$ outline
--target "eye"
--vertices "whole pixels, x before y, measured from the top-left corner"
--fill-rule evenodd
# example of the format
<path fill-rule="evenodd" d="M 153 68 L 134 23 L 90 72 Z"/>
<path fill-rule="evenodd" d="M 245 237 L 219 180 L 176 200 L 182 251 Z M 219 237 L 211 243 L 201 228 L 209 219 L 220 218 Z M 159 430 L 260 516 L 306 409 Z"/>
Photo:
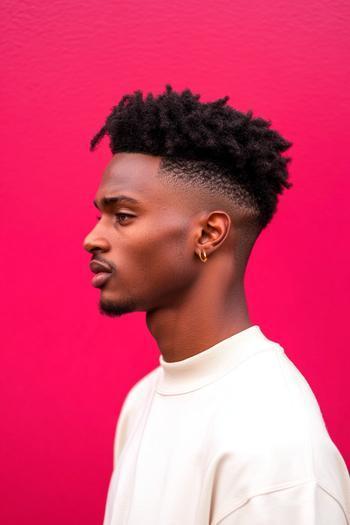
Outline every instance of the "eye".
<path fill-rule="evenodd" d="M 131 217 L 132 219 L 133 215 L 128 214 L 124 213 L 118 213 L 114 215 L 118 218 L 119 216 L 118 222 L 121 222 L 122 223 L 126 221 L 120 220 L 120 218 L 127 217 L 125 218 Z"/>
<path fill-rule="evenodd" d="M 133 215 L 124 213 L 118 213 L 114 215 L 118 218 L 118 222 L 122 223 L 124 222 L 123 218 L 127 218 L 130 217 L 130 218 L 134 217 Z M 97 221 L 99 221 L 101 218 L 101 216 L 96 216 Z"/>

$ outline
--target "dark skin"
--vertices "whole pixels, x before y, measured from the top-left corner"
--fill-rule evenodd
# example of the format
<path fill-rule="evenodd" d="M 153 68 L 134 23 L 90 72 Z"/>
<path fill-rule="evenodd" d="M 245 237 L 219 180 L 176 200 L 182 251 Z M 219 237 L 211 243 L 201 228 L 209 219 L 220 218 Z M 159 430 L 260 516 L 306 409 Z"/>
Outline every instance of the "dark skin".
<path fill-rule="evenodd" d="M 156 341 L 165 361 L 174 362 L 190 357 L 253 325 L 249 318 L 243 283 L 245 265 L 240 258 L 234 257 L 237 235 L 230 213 L 213 204 L 209 198 L 187 185 L 180 183 L 173 184 L 159 173 L 160 157 L 136 153 L 116 153 L 107 165 L 96 194 L 96 199 L 100 212 L 100 219 L 84 240 L 84 248 L 98 260 L 108 262 L 113 268 L 113 274 L 100 290 L 100 313 L 111 316 L 117 316 L 136 311 L 145 311 L 147 326 Z M 123 202 L 102 206 L 101 198 L 123 194 L 138 200 L 138 204 Z M 204 250 L 208 258 L 207 262 L 202 262 L 198 255 Z"/>

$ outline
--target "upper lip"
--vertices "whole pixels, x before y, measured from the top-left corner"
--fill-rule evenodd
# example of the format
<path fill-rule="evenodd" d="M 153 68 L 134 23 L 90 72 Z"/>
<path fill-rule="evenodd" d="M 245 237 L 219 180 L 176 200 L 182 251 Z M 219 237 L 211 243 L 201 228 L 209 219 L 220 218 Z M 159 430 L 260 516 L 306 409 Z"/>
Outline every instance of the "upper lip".
<path fill-rule="evenodd" d="M 112 270 L 110 266 L 106 263 L 95 260 L 91 260 L 93 261 L 90 261 L 89 266 L 93 273 L 106 272 L 112 272 Z"/>

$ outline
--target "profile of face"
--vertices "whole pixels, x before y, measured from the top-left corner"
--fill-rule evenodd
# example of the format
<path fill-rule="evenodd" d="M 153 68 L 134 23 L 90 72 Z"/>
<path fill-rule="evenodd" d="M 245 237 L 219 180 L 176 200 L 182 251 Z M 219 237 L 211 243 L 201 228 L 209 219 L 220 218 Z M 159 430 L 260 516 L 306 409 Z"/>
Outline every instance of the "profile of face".
<path fill-rule="evenodd" d="M 100 297 L 99 308 L 101 313 L 110 316 L 117 316 L 136 311 L 144 311 L 149 312 L 156 309 L 173 306 L 182 301 L 198 275 L 198 264 L 202 264 L 195 253 L 196 242 L 200 235 L 200 227 L 196 228 L 198 216 L 191 205 L 193 198 L 186 190 L 165 181 L 158 172 L 161 158 L 140 153 L 122 153 L 114 154 L 104 172 L 96 194 L 95 203 L 99 210 L 99 217 L 95 225 L 85 238 L 83 245 L 86 250 L 93 255 L 92 259 L 107 264 L 112 270 L 108 278 L 100 287 Z M 113 197 L 113 201 L 103 200 Z"/>

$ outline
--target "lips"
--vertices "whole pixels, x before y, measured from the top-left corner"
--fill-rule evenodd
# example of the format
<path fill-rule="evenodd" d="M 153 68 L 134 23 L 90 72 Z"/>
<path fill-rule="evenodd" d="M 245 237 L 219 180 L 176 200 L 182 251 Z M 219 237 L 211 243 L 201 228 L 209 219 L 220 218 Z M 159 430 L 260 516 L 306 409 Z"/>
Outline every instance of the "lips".
<path fill-rule="evenodd" d="M 95 287 L 99 288 L 104 285 L 111 275 L 113 270 L 108 264 L 97 260 L 92 260 L 89 264 L 90 268 L 95 275 L 90 283 Z"/>
<path fill-rule="evenodd" d="M 112 271 L 111 267 L 105 263 L 96 260 L 92 260 L 89 264 L 90 268 L 91 269 L 93 273 L 97 273 L 104 272 L 111 273 Z"/>
<path fill-rule="evenodd" d="M 98 272 L 93 278 L 91 282 L 92 285 L 97 288 L 101 288 L 107 281 L 110 277 L 112 275 L 111 272 Z"/>

